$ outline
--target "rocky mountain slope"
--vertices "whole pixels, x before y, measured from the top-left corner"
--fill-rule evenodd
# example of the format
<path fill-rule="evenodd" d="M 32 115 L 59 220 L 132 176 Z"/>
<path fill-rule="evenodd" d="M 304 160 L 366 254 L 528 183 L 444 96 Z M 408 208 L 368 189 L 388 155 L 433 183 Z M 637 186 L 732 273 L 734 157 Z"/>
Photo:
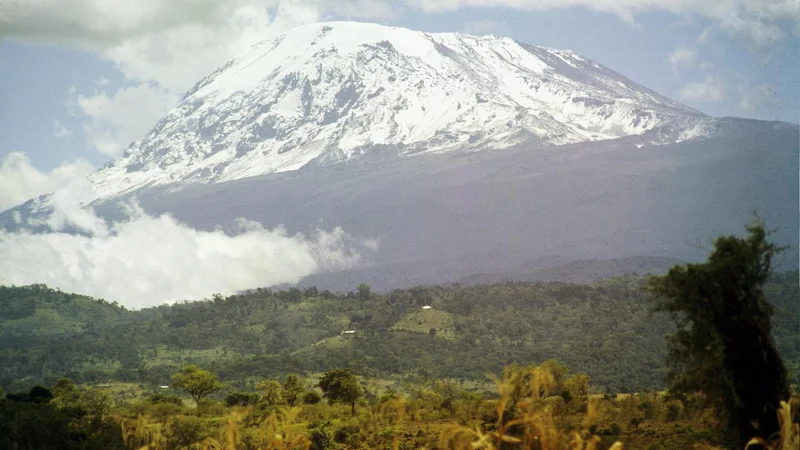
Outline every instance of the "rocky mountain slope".
<path fill-rule="evenodd" d="M 296 169 L 308 164 L 323 165 L 368 153 L 406 154 L 506 148 L 521 145 L 541 147 L 637 136 L 641 143 L 672 143 L 708 133 L 713 121 L 695 110 L 661 96 L 592 61 L 572 52 L 525 45 L 508 38 L 492 36 L 479 37 L 450 33 L 433 34 L 372 24 L 337 22 L 301 26 L 275 38 L 261 42 L 199 82 L 144 138 L 130 146 L 121 159 L 111 163 L 92 177 L 101 198 L 145 187 L 183 181 L 219 182 Z"/>

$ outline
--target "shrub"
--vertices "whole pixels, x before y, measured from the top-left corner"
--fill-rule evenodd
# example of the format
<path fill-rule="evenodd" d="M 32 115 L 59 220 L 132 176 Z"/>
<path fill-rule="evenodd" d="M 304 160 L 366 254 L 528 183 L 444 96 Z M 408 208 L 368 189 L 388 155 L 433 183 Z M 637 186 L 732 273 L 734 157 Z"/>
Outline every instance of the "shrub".
<path fill-rule="evenodd" d="M 335 443 L 334 438 L 334 434 L 330 427 L 330 422 L 326 422 L 315 425 L 317 426 L 310 429 L 310 434 L 312 446 L 310 447 L 314 450 L 326 450 L 334 447 Z"/>
<path fill-rule="evenodd" d="M 173 404 L 178 406 L 182 406 L 183 402 L 181 398 L 176 395 L 170 394 L 160 393 L 156 393 L 151 395 L 147 398 L 147 402 L 154 405 L 159 404 Z"/>
<path fill-rule="evenodd" d="M 230 407 L 237 406 L 245 406 L 252 405 L 258 402 L 258 395 L 254 393 L 242 392 L 233 392 L 226 395 L 224 400 L 226 405 Z"/>
<path fill-rule="evenodd" d="M 319 403 L 321 400 L 321 396 L 315 391 L 310 391 L 303 395 L 303 403 L 306 404 L 311 405 Z"/>

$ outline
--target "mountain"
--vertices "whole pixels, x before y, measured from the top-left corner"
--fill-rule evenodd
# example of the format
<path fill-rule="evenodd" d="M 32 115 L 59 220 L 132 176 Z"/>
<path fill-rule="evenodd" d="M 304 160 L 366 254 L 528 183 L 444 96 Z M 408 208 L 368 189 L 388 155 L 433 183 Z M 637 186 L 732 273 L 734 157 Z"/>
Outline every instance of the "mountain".
<path fill-rule="evenodd" d="M 686 262 L 706 258 L 711 240 L 722 234 L 740 233 L 755 210 L 766 222 L 778 244 L 789 246 L 782 269 L 797 268 L 799 240 L 800 133 L 796 124 L 735 118 L 712 118 L 663 97 L 598 64 L 569 52 L 530 46 L 506 38 L 424 33 L 369 24 L 329 23 L 301 27 L 261 43 L 199 82 L 143 139 L 133 144 L 123 157 L 92 175 L 96 190 L 95 210 L 108 220 L 128 217 L 118 201 L 133 198 L 151 215 L 166 213 L 200 230 L 238 230 L 237 217 L 257 222 L 268 228 L 283 227 L 291 235 L 341 227 L 353 237 L 378 240 L 378 251 L 364 255 L 363 265 L 344 272 L 313 274 L 300 284 L 345 292 L 364 282 L 376 291 L 456 281 L 475 274 L 526 274 L 547 267 L 530 263 L 543 257 L 560 265 L 573 261 L 662 256 Z M 40 199 L 0 214 L 0 229 L 17 230 L 49 211 L 47 199 Z M 644 274 L 647 268 L 627 264 L 625 270 Z"/>
<path fill-rule="evenodd" d="M 379 153 L 408 154 L 507 148 L 520 145 L 542 147 L 636 136 L 641 143 L 669 143 L 708 133 L 714 122 L 701 113 L 662 96 L 597 63 L 571 52 L 532 46 L 503 37 L 491 36 L 480 37 L 449 33 L 429 33 L 365 23 L 334 22 L 302 26 L 259 43 L 197 83 L 185 96 L 144 138 L 132 144 L 121 159 L 112 162 L 92 177 L 102 198 L 143 187 L 185 181 L 221 182 L 296 169 L 311 164 L 323 165 L 365 154 Z"/>
<path fill-rule="evenodd" d="M 557 266 L 541 267 L 536 264 L 532 268 L 503 273 L 483 274 L 475 274 L 459 280 L 459 284 L 470 286 L 473 285 L 512 282 L 554 281 L 576 283 L 589 283 L 616 276 L 629 275 L 658 274 L 663 273 L 673 266 L 682 263 L 678 259 L 663 257 L 646 257 L 642 256 L 604 260 L 592 260 L 572 261 Z"/>

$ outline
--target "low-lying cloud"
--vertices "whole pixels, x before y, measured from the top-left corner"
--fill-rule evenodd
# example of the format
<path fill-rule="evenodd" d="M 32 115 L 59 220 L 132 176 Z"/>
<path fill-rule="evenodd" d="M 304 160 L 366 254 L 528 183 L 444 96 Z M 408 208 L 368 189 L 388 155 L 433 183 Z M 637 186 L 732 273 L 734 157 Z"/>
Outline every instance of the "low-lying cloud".
<path fill-rule="evenodd" d="M 363 261 L 363 257 L 377 249 L 376 241 L 353 238 L 341 228 L 317 232 L 313 235 L 291 235 L 282 228 L 268 230 L 257 223 L 239 219 L 235 233 L 196 230 L 168 215 L 151 216 L 134 204 L 128 205 L 128 219 L 108 224 L 90 208 L 80 206 L 75 200 L 86 186 L 78 183 L 50 197 L 48 204 L 52 211 L 43 218 L 28 220 L 28 224 L 46 228 L 46 233 L 0 231 L 0 285 L 46 284 L 51 287 L 115 301 L 134 309 L 175 301 L 208 298 L 214 293 L 231 294 L 245 289 L 297 282 L 313 273 L 349 269 Z"/>
<path fill-rule="evenodd" d="M 13 207 L 37 196 L 58 190 L 70 183 L 77 178 L 84 178 L 95 171 L 95 167 L 85 160 L 79 160 L 64 163 L 60 166 L 48 172 L 41 172 L 33 166 L 27 156 L 21 152 L 13 152 L 6 155 L 0 162 L 0 211 Z"/>

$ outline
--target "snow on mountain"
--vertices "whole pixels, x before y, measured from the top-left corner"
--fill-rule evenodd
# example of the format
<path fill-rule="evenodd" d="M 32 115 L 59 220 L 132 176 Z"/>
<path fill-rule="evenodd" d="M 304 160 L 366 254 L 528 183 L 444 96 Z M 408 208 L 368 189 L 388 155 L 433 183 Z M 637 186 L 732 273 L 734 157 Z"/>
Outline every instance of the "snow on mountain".
<path fill-rule="evenodd" d="M 502 149 L 523 144 L 550 146 L 639 135 L 644 142 L 675 142 L 703 134 L 709 119 L 701 113 L 650 91 L 605 67 L 572 52 L 532 46 L 497 36 L 478 37 L 452 33 L 427 33 L 372 24 L 335 22 L 301 26 L 279 36 L 259 43 L 199 82 L 143 139 L 130 145 L 123 157 L 100 170 L 92 178 L 100 197 L 107 197 L 144 187 L 183 181 L 219 182 L 299 168 L 307 164 L 324 164 L 379 150 L 405 155 L 413 153 Z"/>

